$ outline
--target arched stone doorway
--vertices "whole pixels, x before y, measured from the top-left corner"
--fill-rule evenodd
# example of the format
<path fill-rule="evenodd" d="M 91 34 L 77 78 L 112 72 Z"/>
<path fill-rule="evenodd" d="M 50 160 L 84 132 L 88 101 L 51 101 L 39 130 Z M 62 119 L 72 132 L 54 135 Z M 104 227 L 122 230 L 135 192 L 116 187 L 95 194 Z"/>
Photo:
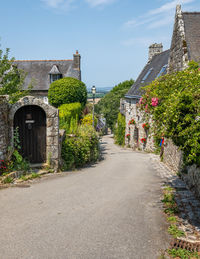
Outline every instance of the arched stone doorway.
<path fill-rule="evenodd" d="M 46 162 L 46 115 L 44 111 L 41 107 L 34 105 L 28 105 L 22 107 L 18 109 L 14 116 L 14 129 L 18 131 L 19 137 L 20 152 L 22 156 L 32 163 L 42 163 Z"/>
<path fill-rule="evenodd" d="M 43 133 L 41 133 L 41 138 L 45 138 L 42 145 L 46 144 L 46 149 L 42 147 L 43 155 L 40 154 L 40 161 L 49 161 L 54 168 L 58 168 L 59 164 L 60 153 L 59 142 L 59 114 L 58 110 L 50 105 L 45 103 L 42 99 L 32 96 L 27 96 L 22 98 L 16 103 L 11 106 L 9 114 L 9 118 L 11 130 L 11 134 L 10 139 L 14 138 L 13 137 L 13 131 L 17 124 L 17 119 L 21 116 L 27 116 L 28 113 L 32 115 L 29 111 L 30 107 L 37 115 L 39 111 L 40 116 L 39 121 L 40 119 L 43 121 L 40 126 L 38 123 L 39 130 L 42 130 L 40 127 L 47 127 L 45 131 L 46 135 L 44 135 L 44 128 L 43 128 Z M 19 124 L 24 122 L 25 126 L 29 128 L 33 127 L 34 122 L 32 121 L 38 120 L 37 116 L 32 118 L 28 114 L 28 117 L 24 117 L 23 121 L 18 120 Z M 22 138 L 27 139 L 25 134 L 29 134 L 28 128 L 22 133 Z M 39 161 L 39 157 L 35 158 L 33 163 L 36 163 L 36 161 Z M 28 156 L 26 157 L 30 158 L 28 150 L 27 152 Z M 36 140 L 39 141 L 40 137 Z M 30 141 L 30 135 L 28 139 Z M 33 136 L 33 139 L 37 138 Z"/>

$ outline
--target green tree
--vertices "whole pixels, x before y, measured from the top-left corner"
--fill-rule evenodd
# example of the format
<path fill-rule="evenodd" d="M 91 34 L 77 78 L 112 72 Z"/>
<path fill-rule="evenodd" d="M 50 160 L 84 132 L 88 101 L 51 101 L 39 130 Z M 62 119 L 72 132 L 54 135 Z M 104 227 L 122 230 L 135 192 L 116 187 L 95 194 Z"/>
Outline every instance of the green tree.
<path fill-rule="evenodd" d="M 29 92 L 31 88 L 31 84 L 27 90 L 23 90 L 23 86 L 25 77 L 26 75 L 24 71 L 20 70 L 14 65 L 13 64 L 14 58 L 9 59 L 9 49 L 7 48 L 5 52 L 5 53 L 0 48 L 0 95 L 8 95 L 9 97 L 10 102 L 13 103 L 15 102 L 22 97 L 28 95 Z"/>
<path fill-rule="evenodd" d="M 48 97 L 49 101 L 53 106 L 58 107 L 62 105 L 62 104 L 66 104 L 78 102 L 82 104 L 82 106 L 85 106 L 87 99 L 87 92 L 85 84 L 79 80 L 74 78 L 68 77 L 67 77 L 57 80 L 52 83 L 51 84 L 48 93 Z"/>
<path fill-rule="evenodd" d="M 128 91 L 133 84 L 134 84 L 134 80 L 132 79 L 130 79 L 118 84 L 108 93 L 101 99 L 97 105 L 95 105 L 95 112 L 100 115 L 101 113 L 106 119 L 107 124 L 113 131 L 117 120 L 120 104 L 120 99 L 124 97 L 124 96 Z"/>

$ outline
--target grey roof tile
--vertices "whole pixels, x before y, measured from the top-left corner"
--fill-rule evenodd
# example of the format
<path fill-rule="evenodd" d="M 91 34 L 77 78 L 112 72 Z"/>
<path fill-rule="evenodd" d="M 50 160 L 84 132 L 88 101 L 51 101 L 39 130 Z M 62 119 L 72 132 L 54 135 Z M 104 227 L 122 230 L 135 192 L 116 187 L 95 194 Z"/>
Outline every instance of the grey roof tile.
<path fill-rule="evenodd" d="M 200 12 L 183 12 L 183 18 L 185 29 L 185 34 L 188 52 L 189 54 L 189 60 L 193 60 L 197 62 L 200 62 Z"/>
<path fill-rule="evenodd" d="M 49 89 L 50 81 L 49 72 L 51 71 L 52 67 L 56 66 L 58 70 L 63 76 L 64 77 L 74 77 L 78 79 L 80 72 L 78 73 L 72 69 L 73 65 L 73 60 L 25 60 L 19 61 L 21 60 L 17 60 L 13 62 L 18 68 L 23 70 L 28 73 L 27 74 L 24 84 L 24 89 L 26 89 L 31 81 L 33 80 L 33 91 L 45 91 Z M 69 69 L 70 67 L 70 71 L 68 71 Z"/>
<path fill-rule="evenodd" d="M 154 80 L 155 80 L 159 73 L 163 67 L 163 66 L 168 64 L 168 61 L 170 50 L 167 50 L 163 52 L 154 56 L 153 57 L 150 62 L 148 62 L 140 74 L 135 82 L 131 88 L 125 96 L 126 97 L 135 97 L 140 98 L 138 97 L 142 95 L 141 87 L 142 87 L 149 84 Z M 163 74 L 164 74 L 167 72 L 165 71 Z"/>

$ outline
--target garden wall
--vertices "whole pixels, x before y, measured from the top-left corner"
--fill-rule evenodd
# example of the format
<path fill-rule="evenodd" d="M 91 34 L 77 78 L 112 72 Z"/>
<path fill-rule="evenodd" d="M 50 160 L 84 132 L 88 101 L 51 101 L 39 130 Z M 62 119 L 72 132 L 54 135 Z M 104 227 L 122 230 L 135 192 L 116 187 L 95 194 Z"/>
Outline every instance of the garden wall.
<path fill-rule="evenodd" d="M 153 139 L 151 135 L 151 128 L 148 130 L 146 132 L 142 126 L 144 122 L 143 119 L 142 121 L 143 116 L 142 112 L 137 108 L 136 100 L 131 100 L 131 99 L 124 102 L 123 103 L 123 107 L 124 108 L 120 107 L 120 111 L 124 110 L 123 111 L 122 114 L 125 114 L 126 120 L 126 128 L 125 135 L 130 134 L 130 139 L 129 141 L 126 137 L 125 142 L 125 144 L 128 145 L 134 149 L 138 149 L 147 151 L 151 152 L 155 150 Z M 134 119 L 136 123 L 134 124 L 136 125 L 129 125 L 129 120 Z M 147 140 L 146 144 L 143 144 L 141 141 L 142 138 L 146 138 Z M 151 121 L 150 119 L 150 123 L 151 125 Z"/>
<path fill-rule="evenodd" d="M 9 136 L 8 119 L 9 108 L 8 101 L 8 97 L 6 96 L 0 96 L 0 160 L 4 160 L 6 158 L 7 148 L 9 144 Z"/>
<path fill-rule="evenodd" d="M 183 168 L 183 155 L 182 153 L 177 146 L 173 144 L 172 140 L 168 139 L 164 141 L 166 144 L 164 149 L 163 162 L 169 166 L 172 170 L 176 172 L 180 172 Z M 186 171 L 186 173 L 181 172 L 181 177 L 186 183 L 189 189 L 193 190 L 198 197 L 200 198 L 200 168 L 195 165 L 190 165 L 192 166 L 187 166 L 184 171 Z"/>
<path fill-rule="evenodd" d="M 182 153 L 177 146 L 173 144 L 172 140 L 168 139 L 165 139 L 165 144 L 163 158 L 163 162 L 169 166 L 173 171 L 178 172 L 180 171 L 183 164 L 183 158 Z"/>

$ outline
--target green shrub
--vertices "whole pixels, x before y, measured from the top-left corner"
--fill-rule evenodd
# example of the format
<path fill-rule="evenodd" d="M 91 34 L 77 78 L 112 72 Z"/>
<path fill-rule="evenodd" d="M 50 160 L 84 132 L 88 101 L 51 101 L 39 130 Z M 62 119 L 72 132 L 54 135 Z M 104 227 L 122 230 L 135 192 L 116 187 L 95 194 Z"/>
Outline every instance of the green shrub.
<path fill-rule="evenodd" d="M 115 130 L 115 140 L 116 144 L 124 146 L 125 142 L 125 130 L 126 126 L 125 117 L 120 113 L 118 113 L 117 126 Z"/>
<path fill-rule="evenodd" d="M 82 104 L 83 106 L 86 104 L 87 98 L 87 92 L 85 84 L 79 80 L 74 78 L 66 77 L 55 81 L 51 84 L 49 89 L 48 94 L 49 103 L 56 107 L 58 107 L 62 105 L 62 104 L 66 104 L 78 102 Z"/>
<path fill-rule="evenodd" d="M 77 132 L 77 136 L 73 137 L 69 137 L 67 136 L 62 146 L 62 157 L 64 161 L 64 165 L 63 169 L 65 170 L 77 168 L 89 163 L 97 161 L 97 160 L 99 156 L 99 141 L 97 133 L 95 131 L 92 126 L 83 125 L 79 127 Z"/>
<path fill-rule="evenodd" d="M 82 109 L 81 104 L 79 103 L 73 103 L 69 104 L 64 104 L 59 107 L 59 110 L 60 128 L 66 130 L 66 133 L 76 133 L 78 123 Z"/>
<path fill-rule="evenodd" d="M 155 139 L 155 143 L 159 144 L 162 133 L 168 138 L 172 139 L 174 144 L 178 146 L 183 152 L 185 165 L 197 164 L 200 167 L 200 124 L 199 120 L 200 116 L 200 71 L 197 63 L 191 62 L 190 61 L 188 69 L 174 73 L 166 75 L 153 81 L 152 83 L 144 88 L 145 92 L 140 103 L 140 108 L 146 111 L 144 113 L 147 118 L 152 115 L 154 123 L 153 124 L 153 128 Z M 157 105 L 152 105 L 152 98 L 156 98 L 158 101 Z"/>
<path fill-rule="evenodd" d="M 86 117 L 85 115 L 81 121 L 82 125 L 88 125 L 92 126 L 93 124 L 93 116 L 90 112 L 90 114 L 87 114 Z M 97 119 L 95 115 L 94 117 L 94 125 L 95 129 L 97 125 Z"/>

